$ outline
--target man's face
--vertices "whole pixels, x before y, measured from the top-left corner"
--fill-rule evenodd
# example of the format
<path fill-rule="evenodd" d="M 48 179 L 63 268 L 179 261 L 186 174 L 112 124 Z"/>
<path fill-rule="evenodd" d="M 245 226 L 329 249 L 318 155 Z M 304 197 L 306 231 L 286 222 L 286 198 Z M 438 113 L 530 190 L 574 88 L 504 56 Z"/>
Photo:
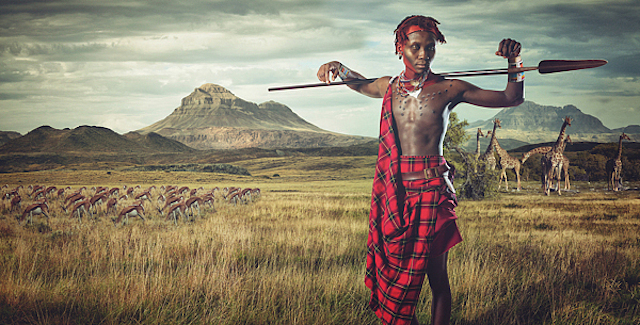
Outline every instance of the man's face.
<path fill-rule="evenodd" d="M 403 49 L 403 61 L 406 67 L 407 72 L 412 72 L 416 74 L 420 74 L 430 69 L 430 65 L 435 55 L 436 36 L 431 33 L 424 31 L 417 31 L 419 32 L 414 32 L 408 35 L 408 39 L 405 43 Z"/>

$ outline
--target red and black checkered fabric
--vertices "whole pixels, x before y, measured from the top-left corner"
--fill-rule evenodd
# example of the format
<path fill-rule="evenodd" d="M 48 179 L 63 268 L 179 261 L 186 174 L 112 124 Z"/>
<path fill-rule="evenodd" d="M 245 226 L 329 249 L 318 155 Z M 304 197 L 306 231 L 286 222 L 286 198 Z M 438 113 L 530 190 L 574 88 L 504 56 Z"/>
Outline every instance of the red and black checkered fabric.
<path fill-rule="evenodd" d="M 369 226 L 367 265 L 365 283 L 371 290 L 370 307 L 385 324 L 410 324 L 413 318 L 416 306 L 426 273 L 427 264 L 430 254 L 439 255 L 462 240 L 455 222 L 455 214 L 453 210 L 456 204 L 455 195 L 446 189 L 446 185 L 442 177 L 429 179 L 402 182 L 400 172 L 416 171 L 445 163 L 443 157 L 401 157 L 397 145 L 396 130 L 391 107 L 391 91 L 389 87 L 383 101 L 380 131 L 379 151 L 373 187 Z M 444 229 L 439 235 L 437 225 Z M 442 214 L 442 221 L 438 220 L 438 213 Z"/>

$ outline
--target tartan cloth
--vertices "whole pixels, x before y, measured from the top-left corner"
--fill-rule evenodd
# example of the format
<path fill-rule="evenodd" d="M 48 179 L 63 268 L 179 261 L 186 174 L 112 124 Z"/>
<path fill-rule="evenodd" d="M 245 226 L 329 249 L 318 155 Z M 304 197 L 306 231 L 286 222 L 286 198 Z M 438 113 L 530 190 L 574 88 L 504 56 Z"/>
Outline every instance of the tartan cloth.
<path fill-rule="evenodd" d="M 392 112 L 391 85 L 395 79 L 392 79 L 383 100 L 380 127 L 379 150 L 373 187 L 369 224 L 368 247 L 365 284 L 371 290 L 370 307 L 385 324 L 410 324 L 414 316 L 416 306 L 426 273 L 427 262 L 435 245 L 440 255 L 461 240 L 455 221 L 455 214 L 453 210 L 456 204 L 455 195 L 449 191 L 442 177 L 425 180 L 419 180 L 402 182 L 400 172 L 416 171 L 437 166 L 445 162 L 443 157 L 401 157 L 396 136 L 396 128 Z M 437 235 L 437 224 L 445 228 L 444 236 Z M 446 222 L 438 222 L 438 213 L 442 214 Z M 438 243 L 434 245 L 433 242 L 437 237 Z"/>

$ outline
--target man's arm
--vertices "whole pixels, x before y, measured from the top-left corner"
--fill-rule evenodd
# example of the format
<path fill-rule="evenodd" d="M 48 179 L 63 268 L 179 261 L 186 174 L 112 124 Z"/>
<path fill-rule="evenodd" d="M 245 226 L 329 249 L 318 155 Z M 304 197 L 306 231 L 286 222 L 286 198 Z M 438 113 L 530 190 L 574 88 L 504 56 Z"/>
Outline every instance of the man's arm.
<path fill-rule="evenodd" d="M 524 100 L 524 83 L 523 78 L 519 78 L 510 75 L 507 86 L 504 91 L 495 91 L 485 90 L 464 81 L 460 81 L 460 85 L 462 89 L 460 101 L 484 107 L 508 107 L 520 105 Z M 507 39 L 503 39 L 499 45 L 498 49 L 495 54 L 508 59 L 510 66 L 514 66 L 519 63 L 521 65 L 521 60 L 519 57 L 521 48 L 521 44 L 515 40 Z"/>
<path fill-rule="evenodd" d="M 318 71 L 317 75 L 319 80 L 323 82 L 329 83 L 334 80 L 340 75 L 342 80 L 347 81 L 357 79 L 367 79 L 357 72 L 354 71 L 347 68 L 339 62 L 335 61 L 332 61 L 321 66 Z M 375 98 L 380 98 L 384 97 L 390 77 L 382 77 L 370 83 L 358 84 L 351 84 L 346 86 L 364 95 Z"/>

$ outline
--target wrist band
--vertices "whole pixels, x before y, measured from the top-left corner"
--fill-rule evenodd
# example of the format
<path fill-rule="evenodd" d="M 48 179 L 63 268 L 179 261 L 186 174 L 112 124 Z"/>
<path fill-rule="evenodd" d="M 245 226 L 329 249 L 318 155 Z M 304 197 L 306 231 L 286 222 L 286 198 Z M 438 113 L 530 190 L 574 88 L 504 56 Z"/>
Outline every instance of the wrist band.
<path fill-rule="evenodd" d="M 343 80 L 343 81 L 348 78 L 358 78 L 350 69 L 345 66 L 341 64 L 338 70 L 339 77 Z"/>
<path fill-rule="evenodd" d="M 508 82 L 523 82 L 525 78 L 524 73 L 525 72 L 520 72 L 516 73 L 509 73 L 508 76 Z M 509 64 L 509 68 L 513 68 L 524 67 L 522 58 L 518 56 L 518 57 L 515 58 L 515 62 L 510 62 Z"/>

